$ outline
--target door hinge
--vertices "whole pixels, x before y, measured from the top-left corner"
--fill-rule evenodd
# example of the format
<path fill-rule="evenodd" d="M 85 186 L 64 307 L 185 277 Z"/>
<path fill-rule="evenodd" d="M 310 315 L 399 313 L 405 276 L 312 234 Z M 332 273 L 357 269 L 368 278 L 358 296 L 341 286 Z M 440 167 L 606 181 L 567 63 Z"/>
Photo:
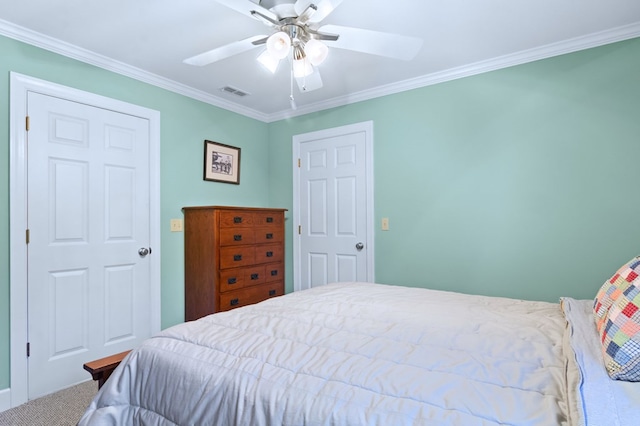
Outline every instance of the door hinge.
<path fill-rule="evenodd" d="M 298 228 L 298 234 L 301 235 L 301 225 L 299 225 Z"/>
<path fill-rule="evenodd" d="M 27 357 L 30 357 L 30 344 L 31 343 L 27 342 L 26 347 Z"/>
<path fill-rule="evenodd" d="M 26 131 L 29 131 L 30 129 L 30 117 L 28 116 L 26 116 Z"/>
<path fill-rule="evenodd" d="M 26 244 L 29 244 L 30 242 L 30 230 L 28 229 L 26 229 Z"/>
<path fill-rule="evenodd" d="M 301 166 L 301 160 L 302 159 L 298 158 L 298 168 L 302 167 Z"/>

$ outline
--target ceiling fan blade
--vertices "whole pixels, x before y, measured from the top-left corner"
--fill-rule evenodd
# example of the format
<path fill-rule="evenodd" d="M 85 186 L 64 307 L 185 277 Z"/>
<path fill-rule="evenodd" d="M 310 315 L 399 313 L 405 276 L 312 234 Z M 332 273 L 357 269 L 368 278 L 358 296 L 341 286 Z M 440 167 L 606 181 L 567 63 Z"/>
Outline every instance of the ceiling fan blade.
<path fill-rule="evenodd" d="M 314 4 L 310 4 L 305 10 L 300 13 L 297 13 L 298 17 L 297 15 L 296 21 L 300 24 L 304 24 L 308 23 L 312 16 L 316 13 L 318 7 Z"/>
<path fill-rule="evenodd" d="M 315 67 L 313 73 L 305 77 L 300 77 L 296 78 L 297 83 L 299 89 L 301 93 L 304 93 L 319 89 L 323 87 L 323 83 L 318 69 Z"/>
<path fill-rule="evenodd" d="M 259 5 L 248 0 L 213 0 L 218 3 L 223 5 L 229 8 L 237 11 L 247 16 L 252 16 L 256 19 L 259 19 L 251 14 L 252 10 L 258 12 L 264 16 L 276 21 L 279 20 L 278 16 L 270 11 Z"/>
<path fill-rule="evenodd" d="M 262 35 L 258 35 L 243 40 L 237 41 L 186 59 L 183 62 L 190 65 L 203 66 L 239 54 L 257 47 L 267 36 Z"/>
<path fill-rule="evenodd" d="M 295 10 L 298 15 L 302 14 L 308 7 L 309 5 L 314 4 L 317 6 L 317 9 L 311 16 L 308 20 L 308 22 L 316 23 L 319 22 L 328 16 L 337 7 L 345 0 L 322 0 L 318 1 L 310 0 L 298 0 L 295 5 Z"/>
<path fill-rule="evenodd" d="M 320 28 L 321 31 L 336 34 L 340 34 L 338 40 L 331 42 L 330 46 L 333 47 L 393 58 L 403 60 L 410 60 L 414 58 L 422 47 L 423 40 L 419 38 L 375 31 L 357 28 L 332 25 L 325 25 Z"/>
<path fill-rule="evenodd" d="M 265 15 L 258 11 L 254 10 L 253 9 L 250 13 L 252 17 L 253 17 L 258 20 L 262 20 L 265 24 L 269 26 L 277 27 L 281 24 L 276 20 L 270 17 Z"/>
<path fill-rule="evenodd" d="M 308 33 L 313 35 L 313 38 L 317 40 L 334 41 L 338 40 L 339 36 L 338 34 L 333 34 L 323 33 L 316 30 L 310 29 L 312 28 L 307 28 Z"/>

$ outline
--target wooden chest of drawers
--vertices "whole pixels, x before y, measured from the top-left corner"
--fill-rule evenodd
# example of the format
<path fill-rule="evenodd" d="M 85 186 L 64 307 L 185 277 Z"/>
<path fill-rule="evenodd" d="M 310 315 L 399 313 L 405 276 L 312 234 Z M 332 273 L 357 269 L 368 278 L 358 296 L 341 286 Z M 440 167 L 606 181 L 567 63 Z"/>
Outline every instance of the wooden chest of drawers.
<path fill-rule="evenodd" d="M 185 321 L 194 320 L 209 314 L 259 302 L 268 298 L 284 294 L 284 209 L 248 208 L 213 206 L 209 207 L 183 207 L 185 222 Z"/>

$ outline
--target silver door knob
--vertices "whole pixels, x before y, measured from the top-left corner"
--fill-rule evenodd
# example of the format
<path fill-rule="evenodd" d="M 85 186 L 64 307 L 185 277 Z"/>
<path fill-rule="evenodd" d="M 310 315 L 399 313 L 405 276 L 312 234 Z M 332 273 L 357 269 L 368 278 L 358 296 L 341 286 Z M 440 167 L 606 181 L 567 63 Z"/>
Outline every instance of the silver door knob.
<path fill-rule="evenodd" d="M 360 242 L 355 245 L 357 246 L 355 246 L 358 251 L 360 251 L 364 248 L 364 244 L 361 242 Z"/>
<path fill-rule="evenodd" d="M 146 257 L 151 251 L 150 249 L 146 248 L 143 247 L 138 250 L 138 254 L 142 257 Z"/>

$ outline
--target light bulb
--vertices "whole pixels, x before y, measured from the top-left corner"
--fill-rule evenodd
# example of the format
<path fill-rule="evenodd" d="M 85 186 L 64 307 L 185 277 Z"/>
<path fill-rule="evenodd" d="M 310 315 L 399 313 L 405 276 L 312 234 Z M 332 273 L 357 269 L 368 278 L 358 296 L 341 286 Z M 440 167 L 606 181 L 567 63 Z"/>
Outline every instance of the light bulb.
<path fill-rule="evenodd" d="M 305 44 L 304 51 L 311 64 L 317 66 L 323 63 L 326 58 L 328 54 L 328 47 L 323 43 L 315 39 L 311 39 Z"/>
<path fill-rule="evenodd" d="M 286 33 L 281 31 L 274 34 L 270 36 L 267 40 L 266 47 L 269 54 L 278 59 L 282 59 L 288 55 L 291 44 L 291 39 Z"/>

